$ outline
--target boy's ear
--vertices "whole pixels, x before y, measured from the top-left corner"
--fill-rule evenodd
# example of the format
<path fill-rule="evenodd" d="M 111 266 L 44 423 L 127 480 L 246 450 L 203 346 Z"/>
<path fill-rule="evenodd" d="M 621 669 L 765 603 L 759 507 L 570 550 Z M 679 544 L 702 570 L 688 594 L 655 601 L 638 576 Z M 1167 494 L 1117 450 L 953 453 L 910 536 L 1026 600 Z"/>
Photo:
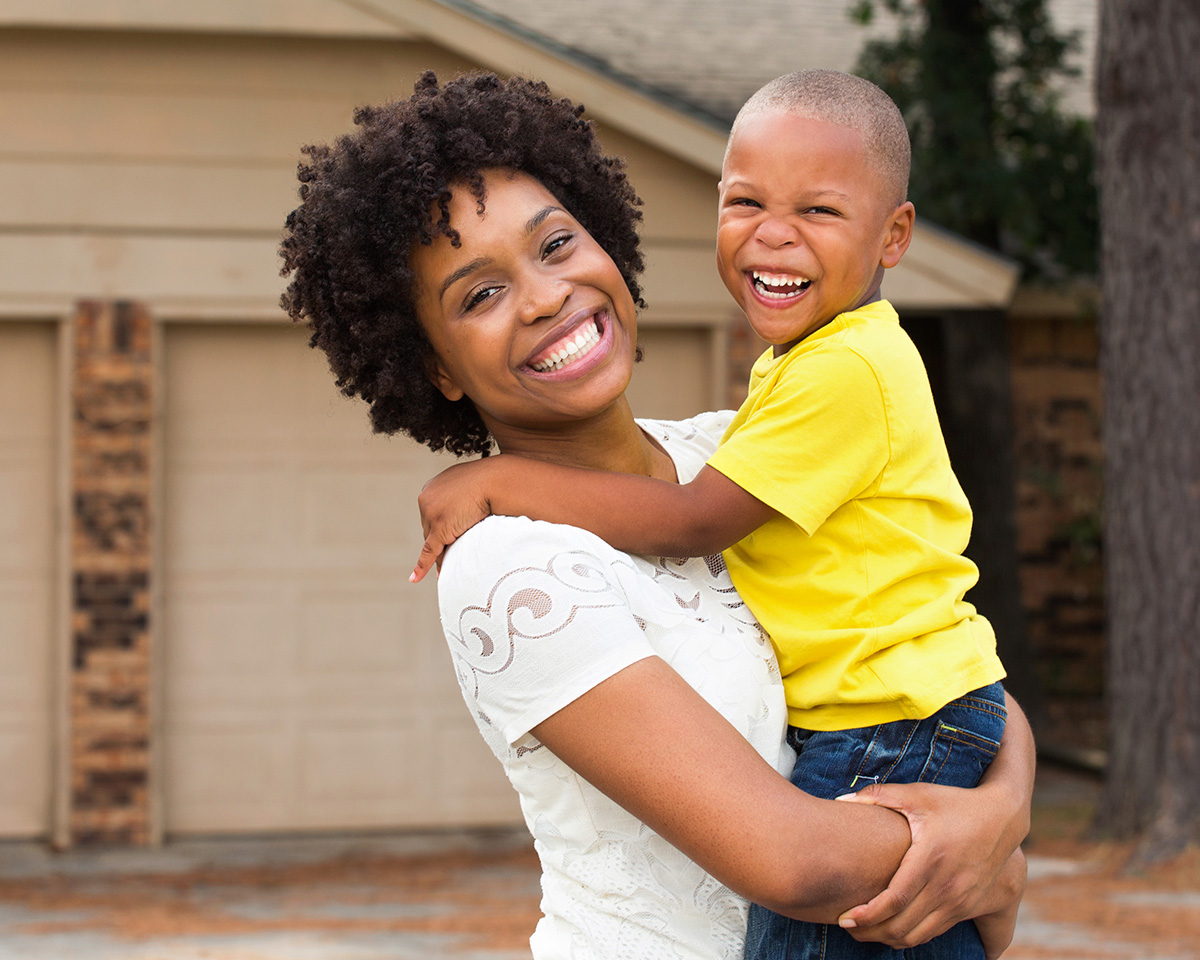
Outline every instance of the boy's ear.
<path fill-rule="evenodd" d="M 446 398 L 452 402 L 458 401 L 464 396 L 464 392 L 458 385 L 451 374 L 446 370 L 440 359 L 435 356 L 429 363 L 428 372 L 429 378 L 433 384 Z"/>
<path fill-rule="evenodd" d="M 882 267 L 891 268 L 897 265 L 911 242 L 915 219 L 915 208 L 912 202 L 906 201 L 897 206 L 890 214 L 885 225 L 884 245 L 881 260 Z"/>

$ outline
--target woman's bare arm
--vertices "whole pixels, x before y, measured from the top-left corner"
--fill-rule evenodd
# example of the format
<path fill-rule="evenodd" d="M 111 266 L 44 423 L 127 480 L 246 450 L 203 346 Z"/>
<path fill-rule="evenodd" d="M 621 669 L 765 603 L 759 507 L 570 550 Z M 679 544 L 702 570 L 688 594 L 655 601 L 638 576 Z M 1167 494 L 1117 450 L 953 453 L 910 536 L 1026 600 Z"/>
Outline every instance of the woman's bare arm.
<path fill-rule="evenodd" d="M 842 911 L 869 898 L 886 885 L 910 843 L 904 818 L 881 807 L 818 800 L 798 790 L 766 763 L 740 734 L 661 659 L 650 657 L 627 667 L 536 726 L 532 732 L 569 766 L 735 891 L 775 911 L 801 919 L 832 923 Z"/>
<path fill-rule="evenodd" d="M 860 939 L 878 940 L 899 948 L 926 941 L 965 917 L 992 915 L 990 951 L 1005 929 L 1005 912 L 1014 908 L 1024 886 L 1024 862 L 1011 854 L 1027 828 L 1032 772 L 1032 741 L 1022 712 L 1013 709 L 1003 745 L 981 786 L 972 791 L 927 785 L 886 785 L 853 803 L 817 800 L 796 789 L 764 762 L 742 737 L 663 661 L 650 657 L 618 673 L 537 726 L 533 732 L 567 764 L 737 892 L 780 913 L 815 922 L 834 922 L 839 916 L 864 918 L 852 932 Z M 881 814 L 885 805 L 893 805 L 916 825 L 920 842 L 908 853 L 909 832 L 899 816 L 860 816 L 868 811 Z M 862 903 L 887 886 L 886 893 L 844 915 L 852 903 Z"/>

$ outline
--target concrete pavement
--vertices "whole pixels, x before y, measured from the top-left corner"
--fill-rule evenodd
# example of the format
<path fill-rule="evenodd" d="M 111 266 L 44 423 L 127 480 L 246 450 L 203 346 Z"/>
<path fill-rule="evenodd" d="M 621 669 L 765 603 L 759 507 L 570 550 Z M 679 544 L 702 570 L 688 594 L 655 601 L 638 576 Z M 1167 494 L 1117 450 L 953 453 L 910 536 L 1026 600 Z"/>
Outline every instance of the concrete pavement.
<path fill-rule="evenodd" d="M 155 850 L 78 850 L 56 855 L 32 843 L 0 843 L 0 960 L 529 960 L 528 937 L 538 917 L 538 868 L 524 831 L 452 831 L 380 836 L 183 841 Z M 1138 877 L 1119 874 L 1120 849 L 1079 841 L 1078 825 L 1087 819 L 1096 783 L 1049 769 L 1041 773 L 1030 852 L 1030 882 L 1009 960 L 1200 960 L 1200 852 Z"/>

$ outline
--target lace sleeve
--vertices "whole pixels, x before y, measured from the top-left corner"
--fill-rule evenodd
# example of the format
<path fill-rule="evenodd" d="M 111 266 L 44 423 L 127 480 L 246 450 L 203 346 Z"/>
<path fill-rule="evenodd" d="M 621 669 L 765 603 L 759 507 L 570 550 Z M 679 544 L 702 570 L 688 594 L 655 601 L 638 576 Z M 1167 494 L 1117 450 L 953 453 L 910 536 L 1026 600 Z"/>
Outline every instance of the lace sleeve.
<path fill-rule="evenodd" d="M 519 518 L 493 517 L 474 527 L 448 551 L 438 582 L 442 624 L 465 698 L 481 721 L 499 731 L 508 744 L 514 744 L 537 724 L 628 665 L 653 654 L 630 604 L 625 582 L 639 575 L 631 560 L 597 538 L 576 528 Z"/>

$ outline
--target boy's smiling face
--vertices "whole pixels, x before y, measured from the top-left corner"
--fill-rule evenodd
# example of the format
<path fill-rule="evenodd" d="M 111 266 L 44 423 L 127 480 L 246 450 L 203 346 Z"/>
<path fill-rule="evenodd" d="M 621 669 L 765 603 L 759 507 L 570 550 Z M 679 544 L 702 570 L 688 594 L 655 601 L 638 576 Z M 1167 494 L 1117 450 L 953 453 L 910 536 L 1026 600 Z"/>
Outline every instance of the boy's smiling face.
<path fill-rule="evenodd" d="M 720 187 L 717 257 L 720 276 L 756 332 L 780 354 L 841 313 L 878 299 L 883 270 L 898 263 L 910 241 L 914 216 L 912 203 L 899 203 L 869 162 L 860 133 L 851 128 L 782 112 L 764 112 L 743 118 L 727 150 Z"/>

